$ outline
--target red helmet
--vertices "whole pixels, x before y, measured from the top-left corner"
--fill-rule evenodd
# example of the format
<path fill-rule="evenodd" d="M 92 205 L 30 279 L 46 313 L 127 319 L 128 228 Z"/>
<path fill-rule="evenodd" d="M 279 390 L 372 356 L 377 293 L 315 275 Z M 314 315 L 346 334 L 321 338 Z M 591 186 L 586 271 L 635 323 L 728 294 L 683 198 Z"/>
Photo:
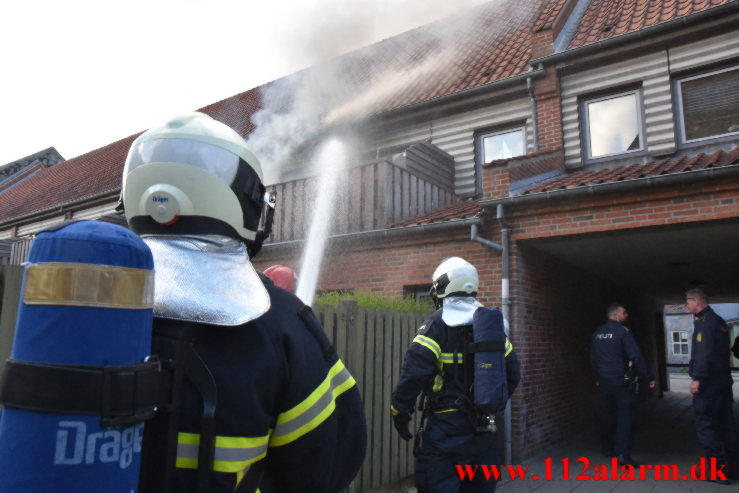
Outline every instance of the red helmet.
<path fill-rule="evenodd" d="M 291 268 L 281 265 L 273 265 L 264 270 L 264 274 L 272 280 L 276 286 L 280 287 L 293 293 L 297 283 L 297 276 Z"/>

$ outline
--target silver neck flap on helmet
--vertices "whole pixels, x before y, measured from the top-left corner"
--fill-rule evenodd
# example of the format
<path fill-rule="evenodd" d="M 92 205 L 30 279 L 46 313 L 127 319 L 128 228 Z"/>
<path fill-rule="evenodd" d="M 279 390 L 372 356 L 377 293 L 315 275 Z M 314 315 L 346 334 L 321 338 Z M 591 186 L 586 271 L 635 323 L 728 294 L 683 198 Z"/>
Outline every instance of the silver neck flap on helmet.
<path fill-rule="evenodd" d="M 237 326 L 261 317 L 270 308 L 270 299 L 265 287 L 251 263 L 244 243 L 228 237 L 217 235 L 185 236 L 146 235 L 142 238 L 152 251 L 155 269 L 154 313 L 155 317 L 225 326 Z"/>
<path fill-rule="evenodd" d="M 474 312 L 483 305 L 473 297 L 469 296 L 448 296 L 443 298 L 442 311 L 442 319 L 446 325 L 451 327 L 471 324 L 473 319 Z"/>

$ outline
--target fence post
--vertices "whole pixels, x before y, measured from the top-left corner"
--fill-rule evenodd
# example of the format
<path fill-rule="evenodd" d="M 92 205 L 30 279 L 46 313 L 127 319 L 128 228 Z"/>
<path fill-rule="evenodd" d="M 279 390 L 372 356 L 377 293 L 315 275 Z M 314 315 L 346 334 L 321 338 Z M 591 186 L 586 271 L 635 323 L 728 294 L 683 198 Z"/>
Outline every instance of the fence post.
<path fill-rule="evenodd" d="M 23 272 L 23 267 L 19 265 L 2 265 L 0 268 L 0 378 L 1 380 L 5 360 L 10 356 L 14 336 L 15 326 L 20 298 L 20 294 Z"/>

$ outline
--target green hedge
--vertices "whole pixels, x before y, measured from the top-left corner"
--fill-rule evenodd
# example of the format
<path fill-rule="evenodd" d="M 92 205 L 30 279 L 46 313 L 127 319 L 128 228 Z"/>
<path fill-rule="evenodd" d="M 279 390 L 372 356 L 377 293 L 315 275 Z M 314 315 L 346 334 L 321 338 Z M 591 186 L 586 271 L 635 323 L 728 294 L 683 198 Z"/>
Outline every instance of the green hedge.
<path fill-rule="evenodd" d="M 433 305 L 426 301 L 417 301 L 411 296 L 403 298 L 398 296 L 392 297 L 385 296 L 375 293 L 360 291 L 351 293 L 336 291 L 322 292 L 315 298 L 315 303 L 319 305 L 330 305 L 336 307 L 341 300 L 349 299 L 356 301 L 358 306 L 363 308 L 422 313 L 430 313 L 434 311 Z"/>

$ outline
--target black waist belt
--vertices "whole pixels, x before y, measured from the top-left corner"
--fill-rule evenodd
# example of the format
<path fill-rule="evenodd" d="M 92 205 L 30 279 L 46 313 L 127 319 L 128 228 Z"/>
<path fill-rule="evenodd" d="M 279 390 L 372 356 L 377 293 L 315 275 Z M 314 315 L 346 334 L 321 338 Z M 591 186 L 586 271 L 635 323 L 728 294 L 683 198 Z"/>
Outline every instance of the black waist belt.
<path fill-rule="evenodd" d="M 0 389 L 0 404 L 27 410 L 54 413 L 96 415 L 101 416 L 101 425 L 105 427 L 128 425 L 152 418 L 164 399 L 163 385 L 167 380 L 158 360 L 123 366 L 100 366 L 58 365 L 17 361 L 13 359 L 6 361 Z"/>

